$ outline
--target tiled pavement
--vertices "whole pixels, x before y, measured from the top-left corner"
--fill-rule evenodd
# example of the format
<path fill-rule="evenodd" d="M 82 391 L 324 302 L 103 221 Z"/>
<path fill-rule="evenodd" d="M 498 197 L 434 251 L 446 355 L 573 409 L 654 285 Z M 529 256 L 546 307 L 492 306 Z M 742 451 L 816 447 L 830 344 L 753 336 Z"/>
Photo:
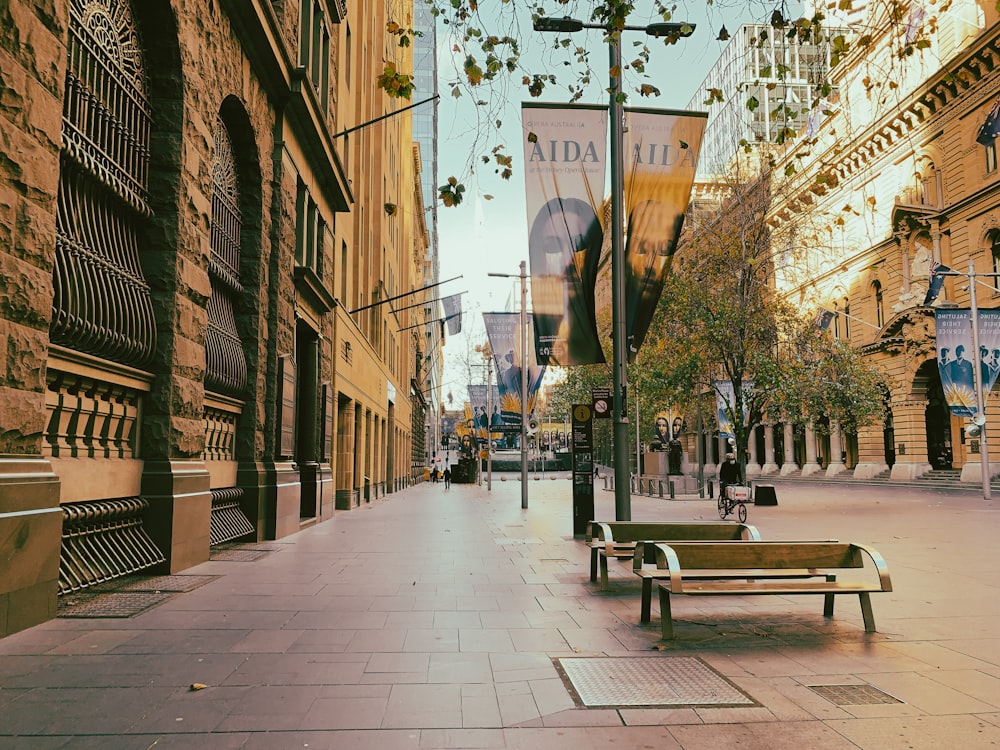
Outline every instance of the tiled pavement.
<path fill-rule="evenodd" d="M 519 481 L 494 479 L 492 493 L 483 486 L 423 484 L 266 546 L 275 549 L 255 561 L 212 560 L 183 574 L 219 577 L 131 618 L 60 618 L 0 641 L 0 749 L 334 748 L 372 749 L 465 748 L 584 750 L 612 745 L 626 748 L 865 749 L 984 748 L 1000 744 L 1000 505 L 972 493 L 782 482 L 777 507 L 750 507 L 750 519 L 765 539 L 832 538 L 869 544 L 886 557 L 895 591 L 871 597 L 878 633 L 865 634 L 856 597 L 838 597 L 835 618 L 823 619 L 821 597 L 678 598 L 674 604 L 677 642 L 659 642 L 659 622 L 639 627 L 639 584 L 627 567 L 612 563 L 612 591 L 602 594 L 588 581 L 589 551 L 572 537 L 570 483 L 563 476 L 530 481 L 529 509 L 521 510 Z M 559 657 L 697 658 L 752 699 L 752 705 L 584 708 L 577 705 L 556 667 Z M 633 519 L 689 520 L 716 517 L 712 500 L 632 500 Z M 821 693 L 823 685 L 872 685 L 891 702 L 851 705 Z M 598 492 L 597 516 L 614 518 L 613 494 Z"/>

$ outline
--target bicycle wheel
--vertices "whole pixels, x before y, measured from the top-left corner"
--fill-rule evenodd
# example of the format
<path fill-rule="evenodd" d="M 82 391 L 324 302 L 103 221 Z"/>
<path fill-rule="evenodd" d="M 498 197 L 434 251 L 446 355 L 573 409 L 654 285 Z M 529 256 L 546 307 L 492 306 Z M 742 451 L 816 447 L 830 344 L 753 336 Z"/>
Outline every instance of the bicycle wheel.
<path fill-rule="evenodd" d="M 725 519 L 729 512 L 727 502 L 724 496 L 720 496 L 718 499 L 718 511 L 721 519 Z"/>
<path fill-rule="evenodd" d="M 741 523 L 746 522 L 747 516 L 747 508 L 743 502 L 738 503 L 737 512 L 738 518 Z"/>

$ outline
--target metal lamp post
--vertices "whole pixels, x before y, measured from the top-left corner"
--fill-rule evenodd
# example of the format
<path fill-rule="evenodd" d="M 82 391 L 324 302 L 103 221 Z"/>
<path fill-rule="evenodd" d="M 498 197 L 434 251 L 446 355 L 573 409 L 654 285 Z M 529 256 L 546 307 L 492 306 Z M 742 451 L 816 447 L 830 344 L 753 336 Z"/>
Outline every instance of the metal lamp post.
<path fill-rule="evenodd" d="M 655 23 L 644 26 L 623 26 L 619 29 L 612 29 L 605 25 L 590 24 L 568 17 L 538 17 L 533 24 L 535 31 L 571 33 L 584 29 L 602 29 L 608 36 L 610 76 L 609 98 L 611 189 L 611 264 L 612 286 L 613 400 L 613 453 L 616 520 L 631 520 L 629 435 L 626 393 L 627 385 L 626 367 L 627 363 L 624 250 L 624 177 L 620 31 L 641 31 L 651 36 L 665 36 L 686 37 L 693 33 L 696 25 L 685 23 Z"/>
<path fill-rule="evenodd" d="M 527 280 L 526 261 L 521 260 L 520 265 L 520 271 L 518 275 L 495 273 L 488 273 L 489 277 L 514 278 L 519 278 L 521 298 L 520 313 L 521 369 L 521 386 L 520 390 L 521 412 L 520 444 L 521 460 L 521 509 L 528 509 L 528 492 L 527 487 L 528 465 L 527 440 L 527 397 L 529 372 L 528 368 L 527 345 L 527 315 L 526 311 L 527 293 Z"/>

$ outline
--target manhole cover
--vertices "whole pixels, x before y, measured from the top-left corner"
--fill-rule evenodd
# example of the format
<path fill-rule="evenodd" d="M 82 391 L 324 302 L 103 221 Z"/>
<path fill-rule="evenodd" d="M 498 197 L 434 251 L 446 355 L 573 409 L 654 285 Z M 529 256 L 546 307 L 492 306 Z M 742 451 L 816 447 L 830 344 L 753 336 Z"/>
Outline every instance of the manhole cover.
<path fill-rule="evenodd" d="M 83 593 L 66 595 L 59 598 L 57 618 L 126 618 L 134 616 L 170 598 L 173 594 L 154 592 L 116 592 L 114 593 Z"/>
<path fill-rule="evenodd" d="M 836 684 L 834 685 L 824 685 L 808 686 L 812 690 L 836 705 L 865 705 L 902 703 L 903 702 L 869 684 Z"/>
<path fill-rule="evenodd" d="M 259 550 L 227 549 L 221 550 L 213 550 L 210 555 L 210 560 L 244 562 L 250 562 L 258 560 L 268 555 L 269 551 Z"/>
<path fill-rule="evenodd" d="M 565 658 L 556 660 L 556 665 L 578 703 L 584 707 L 681 706 L 735 706 L 756 705 L 756 703 L 701 660 L 693 657 L 644 657 L 600 658 Z"/>

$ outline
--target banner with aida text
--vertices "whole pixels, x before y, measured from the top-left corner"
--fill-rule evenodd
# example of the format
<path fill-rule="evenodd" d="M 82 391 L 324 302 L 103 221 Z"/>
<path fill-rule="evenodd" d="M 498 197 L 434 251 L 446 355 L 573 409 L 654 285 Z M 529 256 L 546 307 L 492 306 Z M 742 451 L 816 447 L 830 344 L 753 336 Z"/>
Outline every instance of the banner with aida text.
<path fill-rule="evenodd" d="M 646 335 L 660 297 L 672 257 L 676 249 L 694 180 L 708 113 L 626 108 L 625 113 L 624 156 L 624 178 L 626 223 L 625 286 L 627 346 L 629 361 L 634 361 Z"/>
<path fill-rule="evenodd" d="M 599 106 L 522 103 L 522 121 L 532 307 L 534 323 L 534 345 L 539 364 L 568 366 L 606 362 L 598 337 L 595 306 L 595 287 L 603 237 L 602 212 L 606 171 L 607 107 Z"/>
<path fill-rule="evenodd" d="M 521 350 L 520 313 L 484 313 L 483 317 L 497 372 L 497 384 L 499 392 L 501 417 L 505 425 L 521 425 L 521 400 L 522 364 L 525 360 Z M 527 391 L 528 401 L 526 413 L 530 415 L 533 411 L 538 390 L 546 368 L 537 364 L 534 348 L 529 344 L 527 353 Z M 533 314 L 527 316 L 527 340 L 531 342 Z"/>

